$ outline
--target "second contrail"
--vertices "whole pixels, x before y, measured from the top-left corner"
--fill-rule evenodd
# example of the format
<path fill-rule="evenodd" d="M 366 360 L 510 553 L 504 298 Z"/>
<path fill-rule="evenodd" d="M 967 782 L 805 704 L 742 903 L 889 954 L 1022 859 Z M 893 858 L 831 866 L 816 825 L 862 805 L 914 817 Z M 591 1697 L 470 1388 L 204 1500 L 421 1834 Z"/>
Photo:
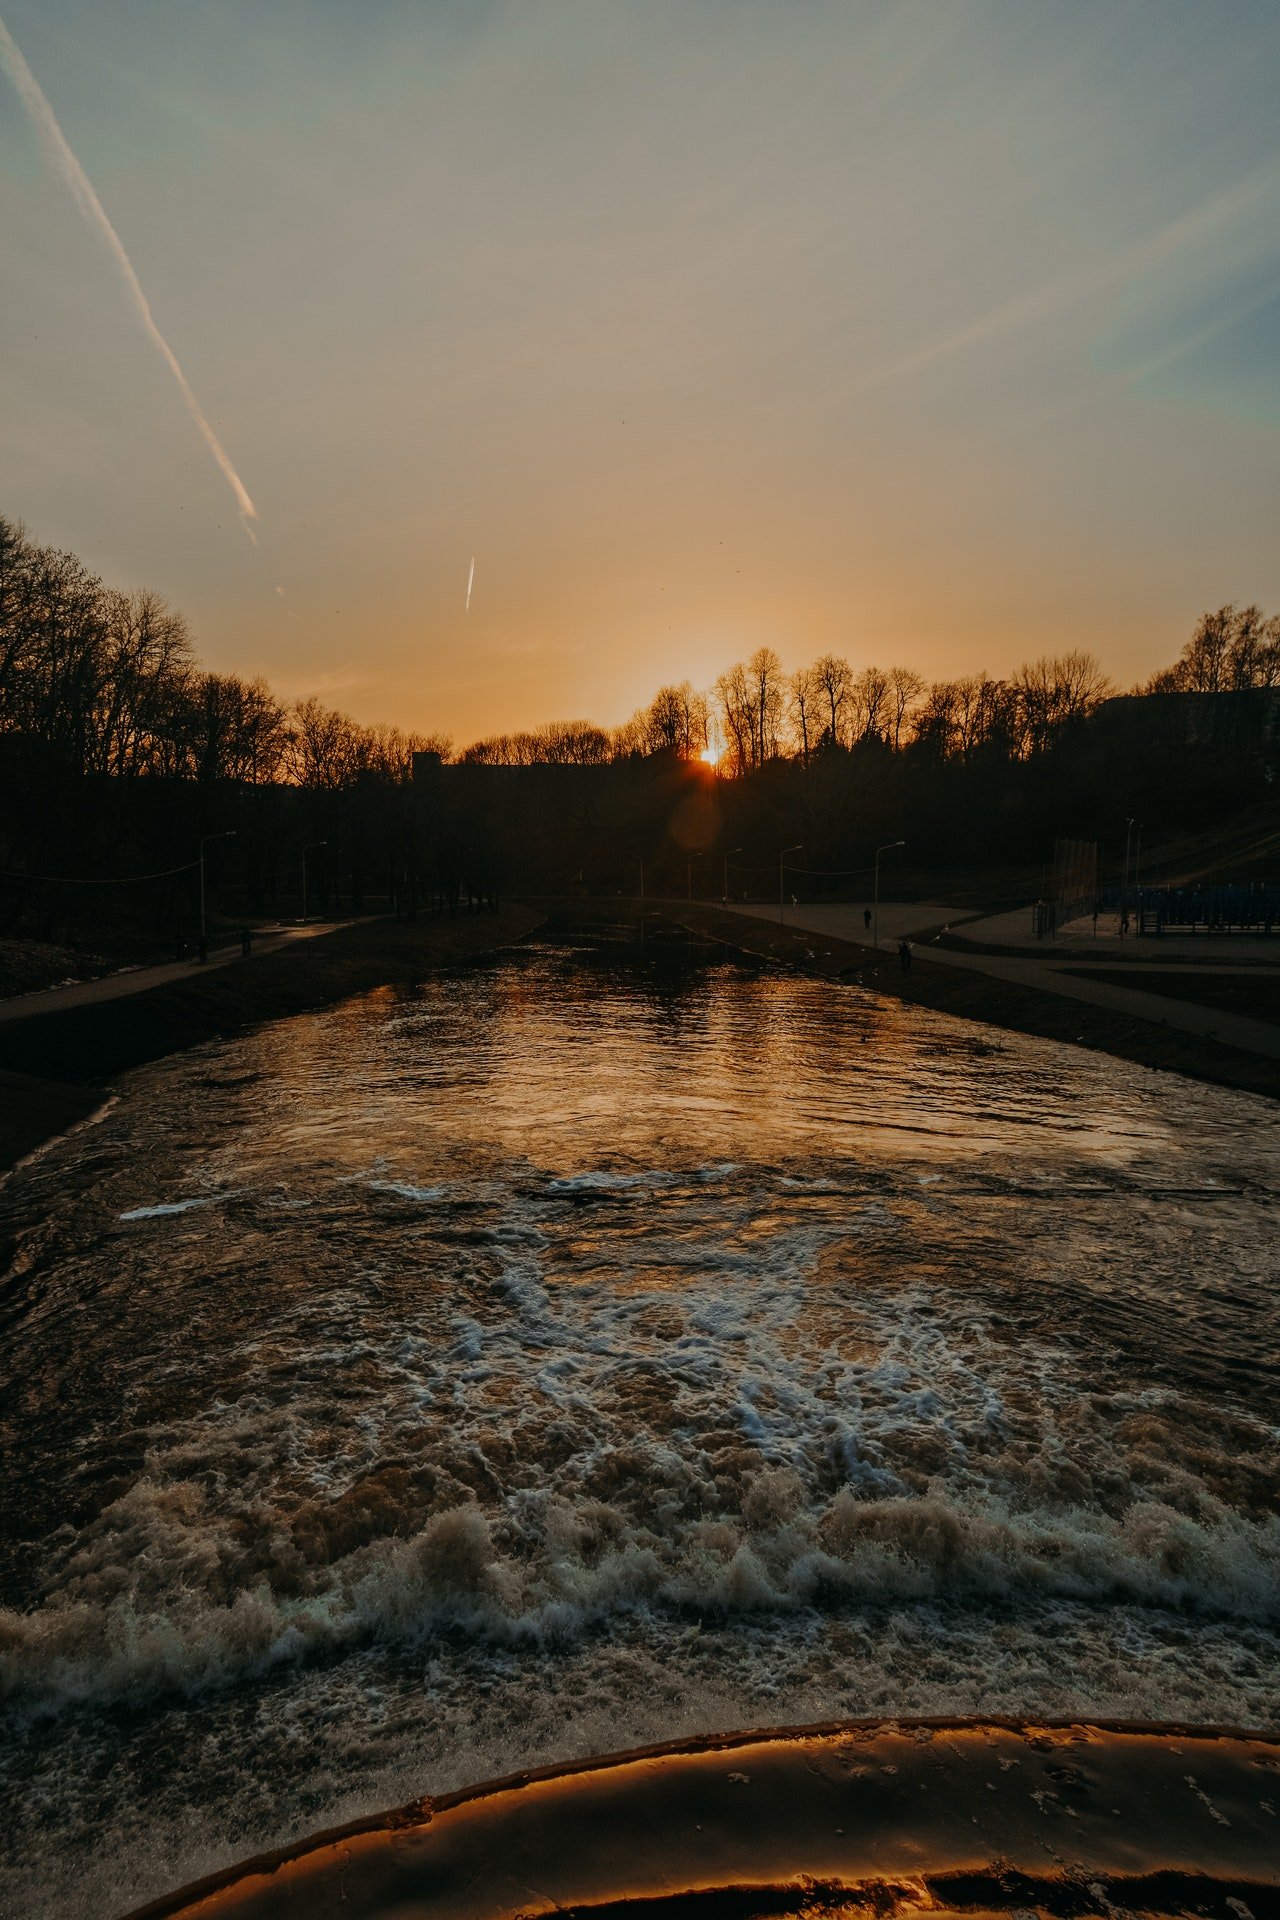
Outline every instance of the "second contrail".
<path fill-rule="evenodd" d="M 235 468 L 199 404 L 176 357 L 159 328 L 129 258 L 92 185 L 65 138 L 50 105 L 3 20 L 0 20 L 0 61 L 5 65 L 44 145 L 50 161 L 69 188 L 84 217 L 105 242 L 125 282 L 141 322 L 176 380 L 188 410 L 234 496 L 245 530 L 256 545 L 251 522 L 257 518 L 256 509 Z"/>

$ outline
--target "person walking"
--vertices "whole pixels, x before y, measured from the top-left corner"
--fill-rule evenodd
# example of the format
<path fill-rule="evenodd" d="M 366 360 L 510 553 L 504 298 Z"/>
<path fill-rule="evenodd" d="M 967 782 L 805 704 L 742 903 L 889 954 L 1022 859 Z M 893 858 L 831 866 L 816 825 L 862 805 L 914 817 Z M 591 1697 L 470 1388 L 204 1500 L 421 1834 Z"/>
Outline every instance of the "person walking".
<path fill-rule="evenodd" d="M 909 941 L 904 938 L 899 944 L 898 951 L 901 969 L 905 974 L 911 970 L 911 947 Z"/>
<path fill-rule="evenodd" d="M 870 931 L 872 923 L 872 913 L 870 907 L 864 909 L 863 919 L 864 921 L 864 931 Z"/>

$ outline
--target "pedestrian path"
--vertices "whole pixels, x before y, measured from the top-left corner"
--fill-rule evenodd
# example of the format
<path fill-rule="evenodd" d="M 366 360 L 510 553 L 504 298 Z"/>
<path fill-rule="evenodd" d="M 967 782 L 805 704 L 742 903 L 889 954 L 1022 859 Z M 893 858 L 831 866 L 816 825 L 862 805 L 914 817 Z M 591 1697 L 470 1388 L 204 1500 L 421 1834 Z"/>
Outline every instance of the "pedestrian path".
<path fill-rule="evenodd" d="M 121 970 L 95 979 L 26 993 L 0 1001 L 0 1022 L 23 1019 L 86 1005 L 110 1002 L 191 977 L 201 976 L 246 962 L 238 937 L 234 942 L 211 951 L 207 961 L 187 960 Z M 250 962 L 298 941 L 324 936 L 348 922 L 317 921 L 255 932 L 249 958 Z"/>

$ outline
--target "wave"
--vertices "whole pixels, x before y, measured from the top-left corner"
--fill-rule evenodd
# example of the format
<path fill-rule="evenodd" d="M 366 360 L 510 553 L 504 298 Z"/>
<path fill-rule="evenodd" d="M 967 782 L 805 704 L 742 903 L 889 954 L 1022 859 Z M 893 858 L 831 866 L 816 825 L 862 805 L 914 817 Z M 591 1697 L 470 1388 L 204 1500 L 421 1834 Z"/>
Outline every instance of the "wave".
<path fill-rule="evenodd" d="M 1271 1629 L 1280 1626 L 1280 1519 L 1249 1520 L 1226 1509 L 1196 1518 L 1157 1502 L 1136 1502 L 1119 1518 L 1088 1509 L 1020 1513 L 993 1499 L 962 1502 L 936 1495 L 865 1500 L 846 1487 L 822 1509 L 808 1510 L 798 1475 L 776 1467 L 757 1474 L 733 1516 L 642 1527 L 603 1500 L 544 1499 L 521 1534 L 471 1501 L 439 1512 L 409 1538 L 381 1536 L 302 1574 L 267 1514 L 257 1548 L 259 1578 L 234 1590 L 219 1586 L 216 1566 L 229 1545 L 194 1489 L 139 1482 L 102 1518 L 111 1524 L 81 1543 L 58 1594 L 31 1613 L 0 1610 L 0 1697 L 34 1713 L 201 1694 L 277 1668 L 361 1646 L 417 1647 L 447 1636 L 498 1649 L 545 1649 L 568 1645 L 626 1616 L 747 1624 L 808 1611 L 818 1616 L 931 1602 L 1027 1611 L 1066 1603 L 1158 1609 Z"/>

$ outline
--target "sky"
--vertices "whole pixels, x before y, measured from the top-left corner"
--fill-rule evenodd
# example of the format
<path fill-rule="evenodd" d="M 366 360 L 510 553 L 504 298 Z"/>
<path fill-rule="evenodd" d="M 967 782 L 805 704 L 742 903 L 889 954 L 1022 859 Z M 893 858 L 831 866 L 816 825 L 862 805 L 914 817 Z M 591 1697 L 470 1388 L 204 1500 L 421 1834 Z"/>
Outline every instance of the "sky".
<path fill-rule="evenodd" d="M 0 15 L 119 242 L 114 249 L 0 60 L 0 513 L 78 554 L 113 586 L 157 588 L 185 612 L 202 660 L 378 720 L 469 738 L 562 716 L 618 723 L 669 680 L 702 685 L 764 643 L 794 669 L 824 652 L 946 677 L 1088 646 L 1124 687 L 1176 656 L 1200 611 L 1230 599 L 1280 610 L 1280 149 L 1275 137 L 1280 15 L 1272 0 L 546 0 L 0 0 Z"/>

